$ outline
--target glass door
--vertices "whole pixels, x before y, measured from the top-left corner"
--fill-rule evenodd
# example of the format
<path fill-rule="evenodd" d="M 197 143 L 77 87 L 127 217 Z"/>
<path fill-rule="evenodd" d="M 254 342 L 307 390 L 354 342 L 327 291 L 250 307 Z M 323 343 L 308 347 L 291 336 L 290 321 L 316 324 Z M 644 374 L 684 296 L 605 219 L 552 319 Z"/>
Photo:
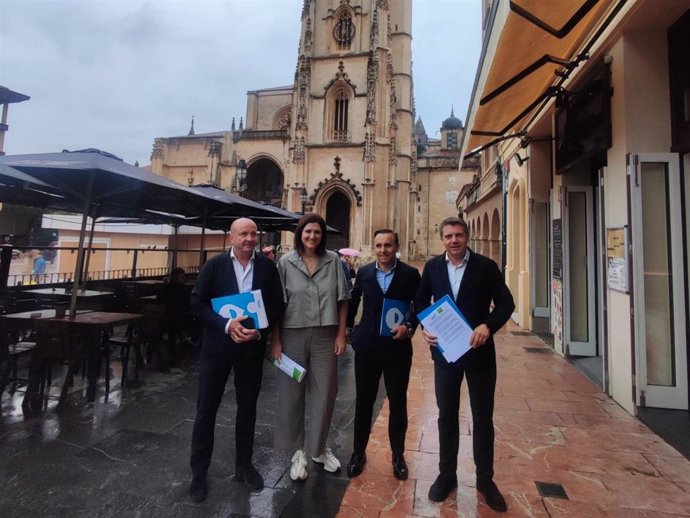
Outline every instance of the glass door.
<path fill-rule="evenodd" d="M 596 356 L 595 282 L 594 221 L 592 186 L 568 186 L 566 190 L 566 200 L 564 228 L 564 262 L 565 288 L 564 297 L 566 354 L 574 356 Z"/>
<path fill-rule="evenodd" d="M 629 175 L 631 186 L 634 259 L 634 293 L 637 394 L 639 406 L 688 409 L 686 346 L 681 212 L 679 164 L 677 154 L 635 154 L 629 157 Z"/>
<path fill-rule="evenodd" d="M 532 200 L 531 231 L 532 240 L 531 267 L 533 283 L 531 292 L 532 296 L 532 317 L 550 318 L 550 301 L 551 291 L 550 287 L 549 250 L 549 238 L 550 234 L 549 221 L 549 206 L 547 202 Z"/>

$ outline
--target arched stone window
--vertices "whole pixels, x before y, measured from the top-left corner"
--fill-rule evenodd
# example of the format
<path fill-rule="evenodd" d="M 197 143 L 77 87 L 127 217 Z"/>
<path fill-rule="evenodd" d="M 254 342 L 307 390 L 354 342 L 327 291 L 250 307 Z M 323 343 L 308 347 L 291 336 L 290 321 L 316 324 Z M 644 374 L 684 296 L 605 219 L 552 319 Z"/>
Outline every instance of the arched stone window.
<path fill-rule="evenodd" d="M 348 10 L 342 10 L 337 16 L 336 22 L 334 26 L 333 34 L 338 50 L 349 50 L 355 35 L 355 26 L 352 19 L 352 13 Z"/>
<path fill-rule="evenodd" d="M 350 87 L 345 82 L 341 82 L 330 89 L 327 96 L 327 106 L 328 112 L 326 120 L 326 133 L 332 141 L 349 141 L 350 137 L 350 119 L 349 115 L 351 98 L 353 93 Z"/>

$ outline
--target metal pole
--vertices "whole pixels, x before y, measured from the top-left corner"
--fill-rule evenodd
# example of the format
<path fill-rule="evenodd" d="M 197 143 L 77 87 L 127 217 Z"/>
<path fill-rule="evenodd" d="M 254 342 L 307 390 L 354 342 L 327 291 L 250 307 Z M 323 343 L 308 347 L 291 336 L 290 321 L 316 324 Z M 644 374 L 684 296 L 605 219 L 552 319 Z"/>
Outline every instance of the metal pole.
<path fill-rule="evenodd" d="M 93 252 L 93 238 L 97 216 L 97 208 L 94 208 L 94 211 L 92 215 L 92 223 L 90 231 L 88 245 L 83 272 L 82 278 L 84 279 L 84 284 L 83 289 L 86 290 L 87 275 L 89 270 L 90 260 L 91 256 Z"/>
<path fill-rule="evenodd" d="M 83 264 L 84 252 L 84 243 L 87 221 L 90 210 L 92 190 L 93 186 L 94 174 L 92 171 L 89 176 L 83 211 L 83 214 L 78 247 L 78 254 L 76 263 L 71 296 L 70 301 L 70 313 L 69 318 L 73 320 L 76 316 L 76 305 L 78 288 L 80 284 L 82 271 L 81 266 Z"/>

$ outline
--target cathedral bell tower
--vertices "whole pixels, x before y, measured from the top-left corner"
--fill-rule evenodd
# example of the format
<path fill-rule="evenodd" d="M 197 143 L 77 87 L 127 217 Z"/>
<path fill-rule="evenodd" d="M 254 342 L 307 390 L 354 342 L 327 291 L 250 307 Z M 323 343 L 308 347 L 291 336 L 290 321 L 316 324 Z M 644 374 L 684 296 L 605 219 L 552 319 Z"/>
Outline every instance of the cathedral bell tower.
<path fill-rule="evenodd" d="M 374 229 L 385 227 L 393 228 L 399 235 L 402 255 L 406 256 L 414 236 L 414 222 L 416 151 L 413 135 L 414 108 L 411 63 L 411 30 L 412 0 L 305 0 L 302 12 L 299 52 L 295 76 L 291 122 L 290 165 L 287 181 L 289 210 L 300 211 L 306 193 L 305 210 L 320 213 L 329 224 L 339 229 L 343 236 L 328 236 L 329 249 L 349 246 L 369 252 Z"/>

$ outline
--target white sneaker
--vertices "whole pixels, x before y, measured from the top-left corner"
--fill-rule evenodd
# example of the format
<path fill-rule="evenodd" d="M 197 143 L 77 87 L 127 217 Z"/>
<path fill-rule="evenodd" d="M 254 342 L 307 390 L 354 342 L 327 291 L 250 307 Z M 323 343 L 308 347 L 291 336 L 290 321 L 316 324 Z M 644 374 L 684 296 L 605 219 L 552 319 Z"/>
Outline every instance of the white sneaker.
<path fill-rule="evenodd" d="M 305 452 L 302 450 L 297 450 L 294 454 L 291 460 L 292 463 L 290 471 L 290 476 L 293 481 L 301 480 L 305 480 L 308 476 L 307 469 L 307 460 Z"/>
<path fill-rule="evenodd" d="M 311 458 L 313 461 L 323 465 L 324 469 L 329 472 L 334 472 L 338 471 L 341 467 L 339 460 L 334 456 L 330 448 L 331 447 L 326 447 L 320 456 Z"/>

